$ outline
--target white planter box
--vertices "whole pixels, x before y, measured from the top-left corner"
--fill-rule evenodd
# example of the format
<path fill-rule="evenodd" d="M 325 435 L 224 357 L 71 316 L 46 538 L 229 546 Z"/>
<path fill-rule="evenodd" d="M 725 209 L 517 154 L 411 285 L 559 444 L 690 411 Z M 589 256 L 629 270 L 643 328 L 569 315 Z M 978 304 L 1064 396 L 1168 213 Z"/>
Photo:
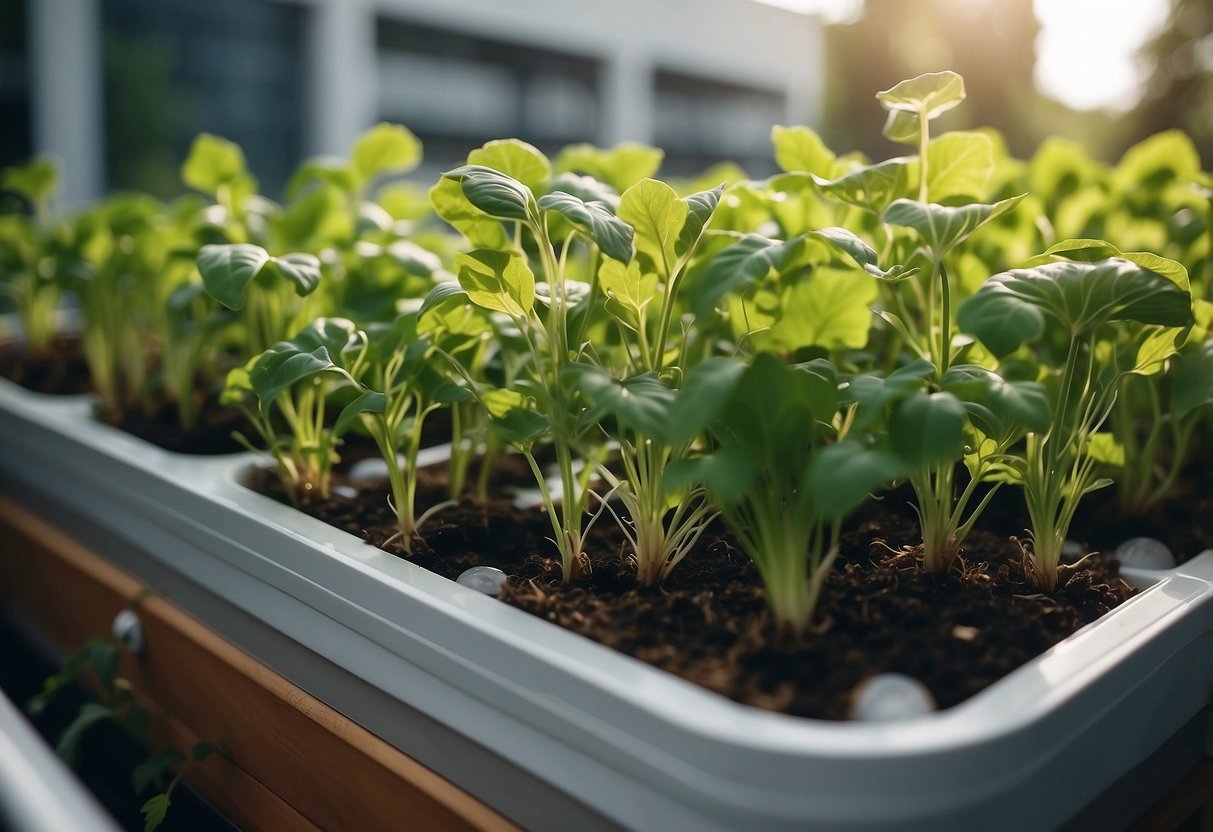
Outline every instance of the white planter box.
<path fill-rule="evenodd" d="M 1050 829 L 1063 823 L 1209 706 L 1213 669 L 1213 551 L 1171 571 L 1127 574 L 1144 592 L 960 706 L 901 724 L 843 724 L 783 716 L 744 707 L 437 576 L 238 484 L 252 456 L 194 458 L 171 454 L 89 419 L 88 400 L 41 397 L 0 381 L 0 491 L 60 514 L 65 531 L 103 536 L 147 568 L 140 573 L 213 627 L 312 692 L 529 828 L 760 829 Z"/>

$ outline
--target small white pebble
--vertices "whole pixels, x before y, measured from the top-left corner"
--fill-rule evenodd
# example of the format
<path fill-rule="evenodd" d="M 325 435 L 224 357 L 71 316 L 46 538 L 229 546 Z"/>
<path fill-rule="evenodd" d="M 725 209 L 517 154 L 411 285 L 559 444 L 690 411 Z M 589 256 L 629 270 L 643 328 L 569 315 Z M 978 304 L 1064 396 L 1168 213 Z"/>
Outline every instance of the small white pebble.
<path fill-rule="evenodd" d="M 335 485 L 330 489 L 332 494 L 335 496 L 350 499 L 356 499 L 359 493 L 357 489 L 347 485 Z"/>
<path fill-rule="evenodd" d="M 894 673 L 883 673 L 871 677 L 859 685 L 854 692 L 849 716 L 854 721 L 875 722 L 897 721 L 921 716 L 936 711 L 936 704 L 929 690 L 919 681 L 906 675 Z"/>
<path fill-rule="evenodd" d="M 1172 568 L 1177 564 L 1174 555 L 1166 545 L 1155 539 L 1146 537 L 1139 537 L 1125 541 L 1116 548 L 1113 555 L 1123 566 L 1131 568 L 1159 570 Z"/>
<path fill-rule="evenodd" d="M 466 570 L 458 576 L 456 583 L 490 596 L 496 596 L 500 594 L 501 587 L 508 577 L 502 570 L 487 566 L 476 566 Z"/>
<path fill-rule="evenodd" d="M 1087 554 L 1088 550 L 1085 546 L 1077 541 L 1071 540 L 1065 540 L 1063 544 L 1061 552 L 1063 560 L 1070 562 L 1075 561 Z"/>

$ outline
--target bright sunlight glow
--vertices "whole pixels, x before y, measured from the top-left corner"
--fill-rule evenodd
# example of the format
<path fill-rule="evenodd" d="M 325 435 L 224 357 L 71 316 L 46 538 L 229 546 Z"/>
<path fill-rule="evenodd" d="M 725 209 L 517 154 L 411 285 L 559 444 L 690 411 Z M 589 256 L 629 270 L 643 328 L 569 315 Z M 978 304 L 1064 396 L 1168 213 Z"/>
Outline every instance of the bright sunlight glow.
<path fill-rule="evenodd" d="M 1131 109 L 1139 100 L 1145 79 L 1143 70 L 1134 55 L 1167 19 L 1168 0 L 1035 0 L 1034 9 L 1042 27 L 1037 43 L 1036 84 L 1042 92 L 1075 109 Z"/>
<path fill-rule="evenodd" d="M 1036 44 L 1037 54 L 1035 81 L 1042 92 L 1075 109 L 1085 110 L 1102 108 L 1127 110 L 1137 104 L 1146 77 L 1134 55 L 1166 20 L 1169 0 L 1034 0 L 1034 11 L 1041 24 L 1041 31 Z M 863 13 L 863 0 L 757 0 L 764 3 L 807 14 L 818 14 L 826 24 L 855 22 Z M 989 4 L 1003 0 L 957 0 L 964 3 Z"/>

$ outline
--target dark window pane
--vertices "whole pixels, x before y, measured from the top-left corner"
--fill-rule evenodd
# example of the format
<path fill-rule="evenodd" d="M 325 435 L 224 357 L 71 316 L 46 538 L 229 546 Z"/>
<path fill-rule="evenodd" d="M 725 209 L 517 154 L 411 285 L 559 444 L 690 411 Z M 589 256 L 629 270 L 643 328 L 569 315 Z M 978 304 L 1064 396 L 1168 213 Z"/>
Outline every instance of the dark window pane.
<path fill-rule="evenodd" d="M 261 0 L 212 0 L 202 3 L 179 0 L 103 0 L 105 74 L 107 186 L 111 189 L 135 188 L 166 196 L 180 192 L 179 167 L 195 134 L 205 131 L 220 135 L 241 144 L 264 193 L 278 195 L 302 153 L 304 93 L 303 50 L 304 10 L 297 6 Z"/>
<path fill-rule="evenodd" d="M 379 47 L 379 109 L 381 118 L 406 124 L 425 144 L 427 165 L 438 167 L 459 163 L 471 149 L 493 138 L 518 137 L 551 154 L 567 143 L 595 140 L 599 129 L 598 62 L 592 58 L 556 52 L 389 19 L 380 19 L 376 28 Z"/>

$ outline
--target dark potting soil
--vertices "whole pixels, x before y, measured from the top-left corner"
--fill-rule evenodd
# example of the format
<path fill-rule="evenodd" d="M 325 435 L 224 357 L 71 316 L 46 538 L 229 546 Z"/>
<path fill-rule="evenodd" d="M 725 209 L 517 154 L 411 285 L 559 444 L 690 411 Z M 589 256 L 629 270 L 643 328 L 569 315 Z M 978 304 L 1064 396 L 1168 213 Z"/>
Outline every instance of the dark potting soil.
<path fill-rule="evenodd" d="M 1189 467 L 1174 493 L 1147 513 L 1139 516 L 1126 512 L 1119 502 L 1115 485 L 1102 489 L 1084 497 L 1072 526 L 1072 537 L 1092 547 L 1110 551 L 1126 540 L 1138 537 L 1150 537 L 1164 543 L 1181 563 L 1213 547 L 1213 466 L 1205 457 Z"/>
<path fill-rule="evenodd" d="M 207 393 L 198 410 L 196 424 L 187 431 L 179 423 L 177 405 L 172 402 L 162 402 L 147 410 L 135 408 L 120 414 L 98 414 L 102 421 L 163 448 L 177 453 L 197 455 L 213 455 L 239 452 L 247 448 L 232 436 L 237 432 L 256 445 L 260 445 L 260 438 L 240 409 L 219 405 L 219 392 Z M 450 421 L 443 411 L 428 418 L 423 426 L 422 447 L 428 447 L 450 441 L 451 431 Z M 344 458 L 355 458 L 379 455 L 370 439 L 347 433 L 341 453 Z M 357 452 L 361 446 L 370 450 L 364 454 Z M 329 417 L 334 420 L 337 414 L 332 412 Z"/>
<path fill-rule="evenodd" d="M 773 625 L 756 568 L 724 528 L 715 525 L 661 587 L 638 587 L 620 532 L 607 516 L 600 519 L 586 543 L 594 572 L 572 585 L 561 584 L 549 520 L 539 509 L 519 509 L 503 499 L 481 508 L 468 500 L 433 517 L 409 559 L 451 579 L 473 565 L 497 566 L 510 575 L 501 600 L 745 704 L 801 716 L 845 720 L 855 688 L 873 673 L 903 672 L 925 683 L 941 708 L 963 701 L 1127 599 L 1134 591 L 1117 577 L 1115 562 L 1095 557 L 1065 576 L 1056 594 L 1041 596 L 1026 577 L 1021 550 L 1004 532 L 973 531 L 958 569 L 942 577 L 923 573 L 915 556 L 901 551 L 919 538 L 903 494 L 895 493 L 859 512 L 844 535 L 839 560 L 826 581 L 813 632 L 799 639 L 779 636 Z M 338 497 L 302 507 L 306 512 L 381 546 L 394 534 L 385 488 L 371 488 L 352 498 Z M 446 473 L 437 467 L 420 472 L 419 510 L 445 499 Z M 519 459 L 506 457 L 495 472 L 496 486 L 530 487 L 533 481 Z M 284 500 L 281 486 L 267 473 L 253 485 L 263 492 Z M 403 556 L 396 543 L 384 547 Z"/>
<path fill-rule="evenodd" d="M 35 353 L 27 351 L 20 345 L 10 342 L 0 344 L 0 375 L 34 392 L 56 395 L 76 395 L 88 393 L 91 389 L 90 376 L 79 338 L 58 338 L 47 353 Z"/>
<path fill-rule="evenodd" d="M 195 424 L 190 429 L 183 429 L 178 418 L 178 405 L 174 402 L 160 402 L 148 409 L 134 408 L 120 414 L 99 413 L 98 418 L 111 425 L 160 447 L 177 453 L 199 455 L 213 455 L 239 452 L 245 449 L 233 436 L 233 432 L 240 432 L 249 439 L 256 440 L 257 436 L 243 414 L 237 409 L 220 405 L 218 393 L 209 393 L 203 400 L 197 411 Z"/>

